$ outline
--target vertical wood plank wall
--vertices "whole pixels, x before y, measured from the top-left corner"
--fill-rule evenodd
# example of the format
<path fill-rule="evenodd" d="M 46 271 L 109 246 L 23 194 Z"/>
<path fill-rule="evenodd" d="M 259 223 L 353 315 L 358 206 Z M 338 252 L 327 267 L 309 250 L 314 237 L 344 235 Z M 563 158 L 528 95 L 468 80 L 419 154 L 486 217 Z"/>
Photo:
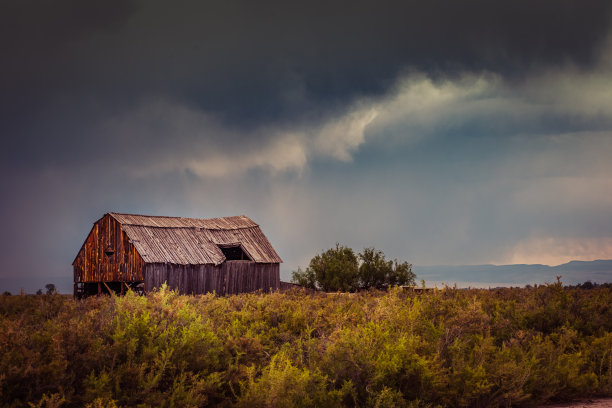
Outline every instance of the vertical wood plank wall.
<path fill-rule="evenodd" d="M 210 265 L 182 265 L 160 264 L 147 264 L 145 268 L 145 285 L 147 291 L 160 287 L 165 281 L 171 289 L 177 289 L 182 294 L 201 294 L 214 291 L 219 295 L 234 294 L 255 291 L 259 289 L 266 291 L 272 289 L 278 289 L 280 285 L 280 264 L 273 264 L 257 263 L 249 261 L 227 261 L 218 266 Z"/>
<path fill-rule="evenodd" d="M 107 215 L 95 223 L 89 235 L 74 262 L 74 282 L 81 282 L 126 281 L 131 282 L 144 280 L 144 271 L 145 263 L 129 240 L 126 233 L 122 231 L 121 226 L 115 219 Z M 107 256 L 104 251 L 108 248 L 114 249 L 114 254 Z"/>

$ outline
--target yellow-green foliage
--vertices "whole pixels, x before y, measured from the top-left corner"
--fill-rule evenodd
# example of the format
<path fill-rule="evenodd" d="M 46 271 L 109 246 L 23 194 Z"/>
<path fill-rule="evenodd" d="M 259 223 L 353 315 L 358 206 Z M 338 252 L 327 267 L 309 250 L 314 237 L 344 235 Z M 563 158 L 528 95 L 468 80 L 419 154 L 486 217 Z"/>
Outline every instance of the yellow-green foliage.
<path fill-rule="evenodd" d="M 80 301 L 57 295 L 0 297 L 0 405 L 10 407 L 127 407 L 137 406 L 188 407 L 215 406 L 264 407 L 331 407 L 342 406 L 389 407 L 461 407 L 530 406 L 551 400 L 596 395 L 612 395 L 612 289 L 603 286 L 592 290 L 564 288 L 559 284 L 522 289 L 474 290 L 445 289 L 417 295 L 397 289 L 347 294 L 295 292 L 230 296 L 181 296 L 164 288 L 143 298 L 129 292 L 125 297 L 95 297 Z"/>

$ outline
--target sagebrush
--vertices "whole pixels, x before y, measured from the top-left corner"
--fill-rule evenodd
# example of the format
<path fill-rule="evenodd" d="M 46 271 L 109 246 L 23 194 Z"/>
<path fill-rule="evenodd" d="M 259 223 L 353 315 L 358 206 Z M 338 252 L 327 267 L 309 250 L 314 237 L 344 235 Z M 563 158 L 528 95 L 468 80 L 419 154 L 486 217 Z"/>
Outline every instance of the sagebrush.
<path fill-rule="evenodd" d="M 463 290 L 449 288 L 419 295 L 397 289 L 346 294 L 307 293 L 303 291 L 265 294 L 182 296 L 164 288 L 143 298 L 130 293 L 123 297 L 95 297 L 80 301 L 60 296 L 0 296 L 0 405 L 10 407 L 33 406 L 99 407 L 144 406 L 182 407 L 213 406 L 271 407 L 293 406 L 304 407 L 363 406 L 367 407 L 486 406 L 528 406 L 554 400 L 595 395 L 612 395 L 612 290 L 606 287 L 593 289 L 563 288 L 560 283 L 527 289 Z"/>

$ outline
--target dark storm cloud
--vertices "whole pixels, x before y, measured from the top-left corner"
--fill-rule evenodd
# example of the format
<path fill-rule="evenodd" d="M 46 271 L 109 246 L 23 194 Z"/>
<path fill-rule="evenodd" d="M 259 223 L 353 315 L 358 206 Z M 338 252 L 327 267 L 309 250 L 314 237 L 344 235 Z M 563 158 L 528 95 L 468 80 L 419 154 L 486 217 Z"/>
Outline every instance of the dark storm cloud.
<path fill-rule="evenodd" d="M 22 114 L 49 102 L 48 98 L 59 92 L 73 90 L 80 85 L 78 79 L 86 75 L 75 62 L 80 59 L 90 60 L 95 57 L 96 50 L 91 48 L 86 56 L 76 55 L 78 43 L 90 43 L 96 34 L 116 32 L 135 8 L 131 1 L 83 2 L 68 0 L 55 2 L 34 1 L 2 1 L 0 17 L 0 47 L 3 61 L 0 68 L 0 84 L 2 88 L 2 112 L 13 114 Z M 99 73 L 91 70 L 87 74 L 90 81 Z M 22 111 L 24 107 L 30 109 Z"/>
<path fill-rule="evenodd" d="M 383 94 L 394 82 L 399 72 L 412 69 L 447 75 L 460 72 L 489 70 L 509 76 L 521 75 L 527 70 L 565 62 L 586 66 L 592 63 L 598 47 L 607 33 L 612 2 L 606 1 L 518 1 L 496 2 L 485 0 L 460 1 L 432 1 L 377 2 L 365 1 L 335 2 L 176 2 L 170 7 L 164 2 L 4 2 L 1 15 L 3 62 L 1 69 L 2 105 L 4 115 L 19 116 L 62 98 L 73 98 L 93 110 L 116 110 L 136 102 L 140 97 L 153 94 L 172 97 L 207 111 L 222 114 L 228 121 L 239 125 L 292 119 L 297 115 L 318 115 L 357 96 Z M 2 118 L 11 124 L 11 116 Z"/>

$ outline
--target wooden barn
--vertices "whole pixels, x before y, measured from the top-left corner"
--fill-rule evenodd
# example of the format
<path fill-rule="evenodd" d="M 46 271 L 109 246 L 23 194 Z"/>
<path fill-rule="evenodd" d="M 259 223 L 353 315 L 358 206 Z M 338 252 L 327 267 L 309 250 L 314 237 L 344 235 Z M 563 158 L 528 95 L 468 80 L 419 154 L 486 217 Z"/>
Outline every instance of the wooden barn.
<path fill-rule="evenodd" d="M 144 292 L 160 287 L 164 283 L 184 294 L 200 294 L 213 291 L 221 295 L 254 291 L 260 289 L 266 291 L 280 288 L 280 258 L 257 224 L 245 215 L 210 219 L 201 219 L 108 213 L 95 223 L 74 261 L 74 296 L 79 297 L 111 292 L 122 293 L 128 288 Z"/>

